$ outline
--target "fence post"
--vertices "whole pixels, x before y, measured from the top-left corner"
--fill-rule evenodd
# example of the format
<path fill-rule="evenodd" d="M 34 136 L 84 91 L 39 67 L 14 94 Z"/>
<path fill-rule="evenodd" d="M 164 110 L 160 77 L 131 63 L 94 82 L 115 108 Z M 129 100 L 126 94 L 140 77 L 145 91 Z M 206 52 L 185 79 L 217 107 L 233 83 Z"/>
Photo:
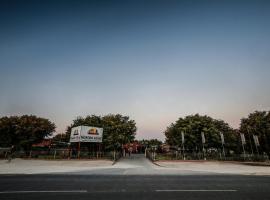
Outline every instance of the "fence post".
<path fill-rule="evenodd" d="M 145 157 L 147 157 L 147 148 L 145 148 Z"/>

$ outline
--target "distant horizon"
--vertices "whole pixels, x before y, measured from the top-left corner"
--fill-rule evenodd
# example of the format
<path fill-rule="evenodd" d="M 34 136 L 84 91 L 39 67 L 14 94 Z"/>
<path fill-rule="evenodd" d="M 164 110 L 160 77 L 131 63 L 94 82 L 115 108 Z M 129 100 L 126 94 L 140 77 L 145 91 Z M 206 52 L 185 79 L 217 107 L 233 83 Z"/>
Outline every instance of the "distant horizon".
<path fill-rule="evenodd" d="M 163 140 L 165 128 L 181 117 L 194 114 L 208 115 L 216 119 L 221 119 L 234 128 L 239 128 L 240 119 L 257 110 L 270 110 L 270 95 L 269 91 L 270 79 L 270 25 L 270 1 L 262 0 L 228 0 L 212 1 L 167 0 L 127 1 L 122 0 L 108 1 L 87 1 L 83 0 L 51 1 L 15 1 L 0 1 L 0 116 L 30 114 L 47 118 L 56 124 L 58 133 L 64 132 L 76 117 L 94 114 L 100 115 L 121 113 L 136 121 L 138 138 L 155 138 Z"/>

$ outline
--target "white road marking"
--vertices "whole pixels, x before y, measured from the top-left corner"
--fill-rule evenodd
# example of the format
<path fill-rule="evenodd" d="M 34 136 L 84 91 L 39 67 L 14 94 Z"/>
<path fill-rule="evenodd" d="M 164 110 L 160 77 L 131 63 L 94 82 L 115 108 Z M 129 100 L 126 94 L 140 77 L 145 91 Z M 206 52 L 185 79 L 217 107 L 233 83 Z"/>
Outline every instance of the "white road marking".
<path fill-rule="evenodd" d="M 0 191 L 0 194 L 7 194 L 22 193 L 86 193 L 89 191 L 85 190 L 49 190 L 45 191 L 47 190 L 34 191 L 28 190 L 30 191 Z"/>
<path fill-rule="evenodd" d="M 176 190 L 176 189 L 174 190 L 154 190 L 157 192 L 237 192 L 237 190 L 231 190 L 233 189 L 227 190 L 208 190 L 204 189 L 200 190 L 189 190 L 185 189 L 181 190 Z"/>
<path fill-rule="evenodd" d="M 23 190 L 21 191 L 0 191 L 0 194 L 13 194 L 34 193 L 87 193 L 90 191 L 84 190 L 38 190 L 40 191 L 32 190 Z M 200 190 L 196 190 L 178 189 L 180 190 L 174 189 L 169 189 L 167 190 L 155 190 L 155 192 L 237 192 L 237 190 L 231 190 L 233 189 L 227 190 L 208 190 L 204 189 Z M 91 191 L 91 193 L 106 193 L 123 192 L 127 192 L 125 191 L 127 190 L 123 189 L 119 191 Z"/>

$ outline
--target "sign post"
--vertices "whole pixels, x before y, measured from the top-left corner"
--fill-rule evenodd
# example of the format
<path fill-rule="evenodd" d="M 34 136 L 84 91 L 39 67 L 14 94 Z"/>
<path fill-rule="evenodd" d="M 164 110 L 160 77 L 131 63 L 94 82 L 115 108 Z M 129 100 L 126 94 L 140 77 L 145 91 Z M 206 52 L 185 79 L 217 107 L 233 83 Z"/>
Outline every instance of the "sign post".
<path fill-rule="evenodd" d="M 205 139 L 204 132 L 201 132 L 202 143 L 203 149 L 204 160 L 206 160 L 205 150 L 204 146 L 205 142 Z"/>
<path fill-rule="evenodd" d="M 73 127 L 71 130 L 70 143 L 78 143 L 78 147 L 77 150 L 78 152 L 77 157 L 80 158 L 81 148 L 81 142 L 98 143 L 99 145 L 102 141 L 103 133 L 103 128 L 94 127 L 84 126 L 76 126 L 78 127 Z M 94 152 L 94 149 L 93 150 Z"/>

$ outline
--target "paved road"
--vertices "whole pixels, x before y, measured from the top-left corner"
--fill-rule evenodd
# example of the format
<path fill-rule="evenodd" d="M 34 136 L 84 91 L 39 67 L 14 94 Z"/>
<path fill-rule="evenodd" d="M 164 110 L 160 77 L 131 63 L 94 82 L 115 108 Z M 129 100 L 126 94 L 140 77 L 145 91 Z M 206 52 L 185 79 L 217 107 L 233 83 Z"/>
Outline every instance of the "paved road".
<path fill-rule="evenodd" d="M 198 199 L 217 200 L 228 199 L 232 200 L 265 199 L 270 200 L 270 176 L 241 176 L 209 174 L 203 174 L 189 175 L 188 170 L 177 171 L 156 166 L 148 160 L 142 155 L 131 155 L 133 156 L 123 158 L 112 167 L 85 171 L 76 172 L 65 174 L 23 175 L 4 175 L 0 176 L 0 200 L 11 199 L 18 199 L 41 200 L 56 199 L 65 200 L 74 199 L 78 200 L 83 199 L 96 199 L 100 200 L 104 199 L 127 200 L 133 199 L 148 200 L 153 199 L 157 200 L 166 199 L 184 199 L 191 200 Z"/>
<path fill-rule="evenodd" d="M 192 171 L 188 169 L 183 169 L 179 170 L 177 169 L 169 168 L 158 166 L 152 163 L 149 159 L 145 158 L 144 154 L 132 154 L 131 156 L 127 156 L 122 158 L 114 165 L 110 167 L 103 168 L 97 169 L 81 170 L 76 172 L 72 172 L 69 174 L 75 174 L 79 175 L 83 174 L 90 175 L 98 175 L 96 174 L 103 175 L 178 175 L 205 174 L 215 174 L 217 173 L 198 171 Z"/>
<path fill-rule="evenodd" d="M 270 177 L 262 176 L 248 176 L 200 175 L 192 176 L 188 175 L 182 176 L 136 175 L 47 175 L 2 175 L 0 178 L 0 200 L 12 199 L 43 200 L 54 199 L 67 200 L 96 199 L 100 200 L 105 199 L 119 200 L 124 199 L 146 199 L 148 200 L 153 199 L 157 200 L 166 199 L 182 199 L 193 200 L 197 199 L 218 200 L 226 199 L 235 200 L 246 200 L 251 199 L 270 200 Z"/>
<path fill-rule="evenodd" d="M 113 166 L 112 162 L 107 160 L 64 160 L 60 161 L 32 160 L 28 160 L 16 159 L 9 163 L 5 160 L 0 160 L 0 174 L 48 174 L 52 173 L 59 174 L 92 175 L 213 175 L 217 174 L 246 175 L 270 175 L 270 167 L 244 165 L 239 163 L 221 162 L 165 162 L 159 161 L 154 164 L 147 159 L 142 155 L 135 154 L 121 159 Z"/>

